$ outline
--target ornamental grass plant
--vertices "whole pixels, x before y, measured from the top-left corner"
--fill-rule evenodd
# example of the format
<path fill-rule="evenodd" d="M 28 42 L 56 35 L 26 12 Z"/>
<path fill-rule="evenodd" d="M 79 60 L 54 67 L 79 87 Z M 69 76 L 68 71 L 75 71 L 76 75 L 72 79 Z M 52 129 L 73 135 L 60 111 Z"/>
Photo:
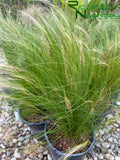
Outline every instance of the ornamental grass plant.
<path fill-rule="evenodd" d="M 6 20 L 1 19 L 1 35 L 2 46 L 6 45 L 4 48 L 9 64 L 8 66 L 4 66 L 3 69 L 9 75 L 8 79 L 4 79 L 4 85 L 5 85 L 15 91 L 11 94 L 6 95 L 17 103 L 23 109 L 24 117 L 28 117 L 32 114 L 38 115 L 36 114 L 42 115 L 42 120 L 52 116 L 54 119 L 50 122 L 53 122 L 55 129 L 53 128 L 58 133 L 59 137 L 63 136 L 63 137 L 72 139 L 75 145 L 85 142 L 89 145 L 91 138 L 92 131 L 98 127 L 98 123 L 96 123 L 96 115 L 105 112 L 110 106 L 109 100 L 112 92 L 120 88 L 120 50 L 119 46 L 120 42 L 120 32 L 115 31 L 114 35 L 115 41 L 109 38 L 110 26 L 112 31 L 113 22 L 106 27 L 103 26 L 100 27 L 100 23 L 94 26 L 100 35 L 97 40 L 97 33 L 91 34 L 93 33 L 92 28 L 88 28 L 88 32 L 83 28 L 82 28 L 78 22 L 74 23 L 61 10 L 53 10 L 49 19 L 38 16 L 37 20 L 31 16 L 25 13 L 33 22 L 34 25 L 30 28 L 28 28 L 17 22 L 10 19 Z M 120 28 L 118 23 L 116 23 L 118 31 Z M 105 28 L 101 31 L 101 27 Z M 76 144 L 76 139 L 79 140 Z"/>

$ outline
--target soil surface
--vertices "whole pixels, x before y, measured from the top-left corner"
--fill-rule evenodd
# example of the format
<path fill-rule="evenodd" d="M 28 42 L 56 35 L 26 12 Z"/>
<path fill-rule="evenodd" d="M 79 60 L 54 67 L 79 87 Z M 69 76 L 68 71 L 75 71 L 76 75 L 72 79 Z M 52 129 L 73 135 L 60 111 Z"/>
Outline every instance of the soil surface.
<path fill-rule="evenodd" d="M 85 135 L 82 137 L 70 138 L 66 137 L 58 128 L 56 129 L 54 129 L 54 132 L 48 134 L 48 137 L 50 142 L 53 146 L 54 147 L 60 151 L 66 153 L 70 151 L 68 150 L 70 150 L 78 145 L 79 145 L 87 141 L 88 140 L 89 140 L 89 144 L 87 146 L 79 148 L 79 149 L 72 153 L 75 154 L 81 153 L 85 151 L 89 148 L 91 144 L 93 139 L 92 134 L 90 135 Z M 49 128 L 48 126 L 48 131 L 51 130 L 51 126 L 53 124 L 50 124 Z M 52 129 L 53 131 L 53 127 Z"/>
<path fill-rule="evenodd" d="M 22 112 L 21 110 L 21 114 L 20 114 L 23 119 L 29 122 L 34 123 L 39 123 L 48 119 L 49 118 L 44 118 L 46 117 L 37 113 L 30 114 L 28 117 L 27 114 L 25 116 L 24 111 L 22 116 Z"/>

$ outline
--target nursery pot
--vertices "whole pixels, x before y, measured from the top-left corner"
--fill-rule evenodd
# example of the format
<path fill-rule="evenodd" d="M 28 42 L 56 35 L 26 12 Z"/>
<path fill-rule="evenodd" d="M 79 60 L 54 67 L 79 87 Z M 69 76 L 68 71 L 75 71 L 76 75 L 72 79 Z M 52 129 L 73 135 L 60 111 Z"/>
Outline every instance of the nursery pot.
<path fill-rule="evenodd" d="M 54 147 L 53 147 L 48 138 L 46 131 L 48 124 L 49 123 L 46 123 L 45 130 L 45 138 L 50 149 L 52 156 L 53 160 L 64 160 L 65 156 L 67 156 L 67 154 L 62 152 L 58 150 Z M 95 131 L 93 131 L 93 140 L 89 148 L 84 152 L 76 154 L 72 154 L 66 159 L 69 160 L 83 160 L 83 158 L 86 154 L 90 154 L 93 159 L 94 157 L 93 147 L 95 143 Z"/>
<path fill-rule="evenodd" d="M 108 116 L 107 115 L 112 113 L 113 107 L 111 105 L 111 107 L 107 112 L 98 114 L 97 116 L 102 117 Z"/>
<path fill-rule="evenodd" d="M 117 93 L 115 94 L 114 94 L 110 97 L 111 103 L 112 104 L 109 110 L 106 112 L 98 114 L 96 114 L 96 118 L 100 117 L 102 118 L 98 121 L 101 122 L 103 118 L 109 114 L 111 114 L 113 110 L 113 106 L 115 105 L 115 100 L 117 99 L 118 95 L 118 93 Z"/>
<path fill-rule="evenodd" d="M 113 105 L 116 105 L 116 101 L 119 95 L 120 91 L 120 89 L 118 89 L 112 94 L 111 98 L 110 98 Z"/>
<path fill-rule="evenodd" d="M 19 116 L 22 122 L 23 122 L 28 125 L 28 126 L 33 134 L 37 137 L 38 140 L 42 140 L 45 139 L 44 132 L 46 123 L 47 123 L 51 120 L 48 119 L 44 121 L 40 122 L 35 122 L 37 123 L 32 122 L 34 123 L 25 120 L 23 119 L 20 113 L 20 109 L 19 107 L 18 112 Z"/>
<path fill-rule="evenodd" d="M 98 122 L 102 122 L 103 118 L 109 114 L 111 114 L 113 110 L 113 109 L 112 105 L 109 111 L 108 109 L 108 111 L 104 113 L 96 114 L 96 119 L 98 119 Z"/>

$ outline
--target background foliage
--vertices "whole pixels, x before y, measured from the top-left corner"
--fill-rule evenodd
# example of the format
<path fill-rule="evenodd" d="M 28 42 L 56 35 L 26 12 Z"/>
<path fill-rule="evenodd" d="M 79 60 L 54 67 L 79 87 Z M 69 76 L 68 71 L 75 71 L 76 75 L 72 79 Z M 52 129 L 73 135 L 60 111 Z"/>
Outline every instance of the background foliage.
<path fill-rule="evenodd" d="M 15 14 L 17 14 L 17 10 L 19 10 L 27 7 L 28 5 L 29 0 L 2 0 L 0 3 L 0 7 L 2 12 L 5 18 L 7 16 L 8 10 L 11 10 L 11 15 L 14 17 L 18 16 Z"/>

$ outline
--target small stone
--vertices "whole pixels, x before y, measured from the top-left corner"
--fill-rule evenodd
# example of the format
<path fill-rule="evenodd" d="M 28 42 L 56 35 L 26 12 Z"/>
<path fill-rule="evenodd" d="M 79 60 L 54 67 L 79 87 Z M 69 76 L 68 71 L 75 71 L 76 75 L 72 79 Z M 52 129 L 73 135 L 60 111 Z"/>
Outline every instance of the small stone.
<path fill-rule="evenodd" d="M 115 147 L 115 152 L 118 153 L 119 153 L 120 149 L 117 147 Z"/>
<path fill-rule="evenodd" d="M 100 136 L 99 135 L 99 132 L 96 132 L 96 137 Z"/>
<path fill-rule="evenodd" d="M 118 144 L 117 143 L 119 142 L 115 139 L 117 138 L 114 138 L 114 143 Z"/>
<path fill-rule="evenodd" d="M 7 157 L 9 157 L 10 156 L 10 152 L 8 150 L 6 153 Z"/>
<path fill-rule="evenodd" d="M 120 139 L 120 132 L 118 133 L 117 134 L 118 139 Z"/>
<path fill-rule="evenodd" d="M 120 105 L 120 101 L 117 101 L 116 104 L 119 105 Z"/>
<path fill-rule="evenodd" d="M 104 131 L 103 130 L 99 130 L 100 135 L 104 135 Z"/>
<path fill-rule="evenodd" d="M 12 141 L 11 143 L 10 141 L 9 144 L 12 148 L 13 145 Z"/>
<path fill-rule="evenodd" d="M 14 112 L 16 122 L 17 120 L 18 122 L 20 118 L 17 110 L 15 111 Z"/>
<path fill-rule="evenodd" d="M 98 142 L 94 144 L 96 145 L 95 146 L 99 147 L 100 148 L 101 148 L 101 144 Z"/>
<path fill-rule="evenodd" d="M 2 149 L 3 149 L 7 148 L 2 144 L 0 145 Z"/>
<path fill-rule="evenodd" d="M 18 152 L 14 152 L 14 157 L 16 158 L 20 158 L 21 156 Z"/>
<path fill-rule="evenodd" d="M 117 127 L 117 132 L 120 132 L 120 129 L 118 128 Z"/>
<path fill-rule="evenodd" d="M 30 138 L 30 134 L 29 134 L 25 136 L 25 139 L 29 139 Z"/>
<path fill-rule="evenodd" d="M 13 139 L 13 143 L 16 143 L 17 141 L 17 139 Z"/>
<path fill-rule="evenodd" d="M 106 117 L 109 119 L 113 118 L 113 115 L 112 114 L 108 114 Z"/>
<path fill-rule="evenodd" d="M 43 155 L 47 155 L 48 154 L 48 150 L 47 150 L 43 152 Z"/>
<path fill-rule="evenodd" d="M 49 153 L 48 155 L 48 160 L 52 160 L 52 159 Z"/>
<path fill-rule="evenodd" d="M 107 139 L 111 137 L 111 134 L 107 134 L 106 137 Z"/>
<path fill-rule="evenodd" d="M 15 130 L 17 129 L 17 126 L 13 126 L 12 129 Z"/>
<path fill-rule="evenodd" d="M 117 135 L 116 134 L 112 134 L 112 137 L 117 138 Z"/>
<path fill-rule="evenodd" d="M 27 130 L 26 134 L 30 134 L 29 130 L 28 132 Z"/>
<path fill-rule="evenodd" d="M 0 138 L 2 138 L 3 134 L 1 132 L 0 134 Z"/>
<path fill-rule="evenodd" d="M 108 152 L 111 153 L 112 153 L 112 149 L 108 149 Z"/>
<path fill-rule="evenodd" d="M 116 122 L 119 124 L 120 126 L 120 120 Z"/>
<path fill-rule="evenodd" d="M 29 128 L 24 128 L 25 133 L 28 129 Z"/>
<path fill-rule="evenodd" d="M 26 133 L 27 132 L 22 131 L 21 135 L 23 135 L 23 137 Z"/>
<path fill-rule="evenodd" d="M 44 152 L 44 148 L 45 147 L 41 146 L 38 148 L 38 152 L 41 152 L 39 153 Z"/>
<path fill-rule="evenodd" d="M 18 125 L 18 127 L 22 127 L 23 123 L 21 122 L 19 122 Z"/>
<path fill-rule="evenodd" d="M 110 142 L 113 142 L 113 137 L 111 137 L 107 140 Z"/>
<path fill-rule="evenodd" d="M 120 148 L 120 138 L 118 141 L 118 145 Z"/>
<path fill-rule="evenodd" d="M 38 142 L 37 138 L 36 140 L 35 138 L 34 141 L 37 145 Z"/>
<path fill-rule="evenodd" d="M 108 153 L 104 156 L 109 160 L 111 155 Z"/>
<path fill-rule="evenodd" d="M 9 114 L 6 112 L 4 112 L 4 116 L 7 117 L 9 117 Z"/>
<path fill-rule="evenodd" d="M 103 131 L 106 133 L 110 132 L 107 130 L 109 129 L 104 128 L 103 127 Z"/>
<path fill-rule="evenodd" d="M 98 158 L 101 159 L 105 158 L 104 157 L 103 154 L 99 154 Z"/>
<path fill-rule="evenodd" d="M 0 118 L 0 123 L 4 122 L 2 121 L 4 120 Z"/>
<path fill-rule="evenodd" d="M 113 155 L 115 157 L 117 155 L 113 152 L 110 154 Z"/>
<path fill-rule="evenodd" d="M 106 128 L 110 131 L 112 128 L 110 125 L 109 127 Z"/>
<path fill-rule="evenodd" d="M 12 160 L 16 160 L 16 158 L 14 157 L 12 158 L 10 159 Z"/>
<path fill-rule="evenodd" d="M 43 157 L 42 153 L 41 152 L 39 155 L 38 153 L 38 156 L 41 160 Z"/>
<path fill-rule="evenodd" d="M 115 159 L 116 160 L 120 160 L 120 157 L 116 156 Z"/>
<path fill-rule="evenodd" d="M 107 139 L 105 134 L 102 138 L 104 141 Z"/>
<path fill-rule="evenodd" d="M 104 148 L 108 148 L 107 149 L 109 148 L 111 144 L 106 142 L 102 144 L 103 149 Z"/>
<path fill-rule="evenodd" d="M 6 156 L 6 154 L 4 154 L 3 153 L 2 158 L 5 158 Z"/>
<path fill-rule="evenodd" d="M 110 160 L 115 160 L 114 156 L 111 155 L 110 158 Z"/>
<path fill-rule="evenodd" d="M 26 141 L 25 139 L 23 143 L 26 144 L 29 142 L 29 139 L 26 139 Z"/>
<path fill-rule="evenodd" d="M 23 144 L 20 142 L 18 142 L 18 146 L 21 146 Z"/>
<path fill-rule="evenodd" d="M 18 138 L 18 141 L 23 141 L 24 139 L 25 138 L 22 137 Z"/>
<path fill-rule="evenodd" d="M 113 150 L 114 148 L 114 144 L 112 144 L 110 148 Z"/>
<path fill-rule="evenodd" d="M 114 125 L 115 127 L 119 127 L 119 126 L 116 122 Z"/>
<path fill-rule="evenodd" d="M 31 130 L 28 126 L 27 128 L 28 129 L 26 130 L 31 132 Z"/>

